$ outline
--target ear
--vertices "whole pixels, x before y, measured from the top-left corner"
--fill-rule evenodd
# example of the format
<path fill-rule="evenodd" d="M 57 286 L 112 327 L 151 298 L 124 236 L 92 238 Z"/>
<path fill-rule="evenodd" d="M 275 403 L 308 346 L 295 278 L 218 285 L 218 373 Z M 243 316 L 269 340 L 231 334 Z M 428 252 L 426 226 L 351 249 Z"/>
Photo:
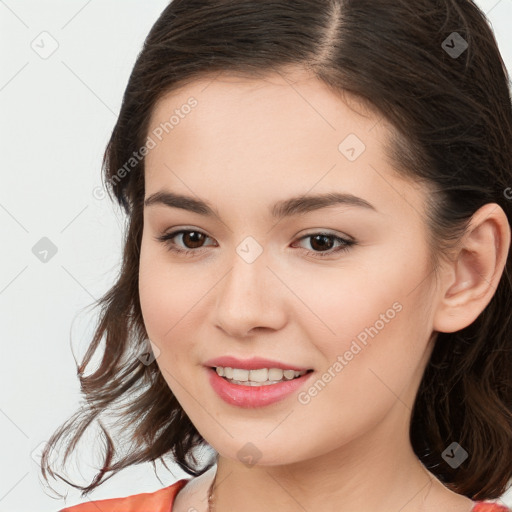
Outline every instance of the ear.
<path fill-rule="evenodd" d="M 488 203 L 482 207 L 473 215 L 467 231 L 460 241 L 455 252 L 455 257 L 449 260 L 442 274 L 441 283 L 433 325 L 433 329 L 439 332 L 454 332 L 465 328 L 475 320 L 490 302 L 495 292 L 507 261 L 511 238 L 511 231 L 509 222 L 503 209 L 497 203 Z"/>

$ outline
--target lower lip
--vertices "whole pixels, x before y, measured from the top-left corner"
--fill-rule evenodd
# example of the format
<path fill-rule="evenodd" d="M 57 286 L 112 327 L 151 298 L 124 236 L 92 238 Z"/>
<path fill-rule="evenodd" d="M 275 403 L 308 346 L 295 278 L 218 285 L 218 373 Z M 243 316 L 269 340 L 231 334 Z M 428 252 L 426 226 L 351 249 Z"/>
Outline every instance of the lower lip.
<path fill-rule="evenodd" d="M 313 372 L 309 372 L 298 378 L 276 384 L 257 386 L 246 386 L 231 383 L 218 375 L 215 369 L 208 368 L 210 383 L 215 392 L 219 395 L 220 398 L 229 404 L 244 408 L 255 408 L 265 406 L 280 401 L 296 391 L 309 379 Z"/>

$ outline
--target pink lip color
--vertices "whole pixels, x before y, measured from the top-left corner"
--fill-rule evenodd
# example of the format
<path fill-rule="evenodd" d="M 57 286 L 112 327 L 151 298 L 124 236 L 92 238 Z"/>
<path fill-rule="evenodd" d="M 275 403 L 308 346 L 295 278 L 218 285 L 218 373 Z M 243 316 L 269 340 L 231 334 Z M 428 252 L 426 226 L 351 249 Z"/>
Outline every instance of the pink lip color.
<path fill-rule="evenodd" d="M 233 384 L 218 375 L 214 369 L 208 368 L 210 384 L 220 398 L 229 404 L 244 408 L 255 408 L 265 406 L 279 401 L 288 396 L 302 386 L 309 378 L 313 372 L 308 373 L 298 378 L 277 384 L 261 386 L 248 386 Z"/>
<path fill-rule="evenodd" d="M 204 365 L 210 367 L 227 367 L 250 370 L 252 369 L 267 368 L 292 369 L 298 371 L 306 371 L 311 368 L 295 366 L 295 365 L 258 357 L 254 357 L 246 360 L 242 360 L 231 356 L 222 356 L 222 357 L 211 359 L 205 362 Z"/>

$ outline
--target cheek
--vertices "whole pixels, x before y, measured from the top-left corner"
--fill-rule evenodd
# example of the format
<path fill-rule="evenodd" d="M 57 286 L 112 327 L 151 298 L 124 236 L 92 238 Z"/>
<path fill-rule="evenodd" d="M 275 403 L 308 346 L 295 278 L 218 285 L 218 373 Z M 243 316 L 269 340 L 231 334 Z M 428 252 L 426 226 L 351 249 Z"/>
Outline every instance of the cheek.
<path fill-rule="evenodd" d="M 179 280 L 179 275 L 172 271 L 172 266 L 167 263 L 161 249 L 150 244 L 144 243 L 144 237 L 141 248 L 139 272 L 139 294 L 142 313 L 147 332 L 150 339 L 160 346 L 166 335 L 171 335 L 173 326 L 176 322 L 175 318 L 181 310 L 182 298 L 181 292 L 183 288 Z M 179 288 L 180 294 L 175 293 Z"/>
<path fill-rule="evenodd" d="M 173 264 L 169 255 L 165 249 L 150 243 L 146 244 L 142 241 L 139 270 L 139 293 L 141 309 L 146 331 L 150 340 L 160 349 L 161 355 L 157 361 L 159 365 L 173 366 L 175 370 L 180 362 L 197 356 L 196 349 L 199 338 L 197 334 L 201 315 L 204 315 L 207 292 L 214 284 L 214 277 L 211 283 L 205 281 L 204 273 L 194 272 L 185 269 L 185 265 Z"/>
<path fill-rule="evenodd" d="M 326 372 L 329 368 L 337 375 L 344 374 L 350 384 L 350 389 L 365 394 L 378 384 L 378 376 L 382 376 L 384 381 L 399 388 L 413 375 L 422 359 L 430 333 L 429 314 L 429 270 L 425 254 L 411 248 L 411 253 L 406 257 L 402 251 L 376 252 L 358 267 L 347 264 L 347 269 L 315 271 L 314 279 L 306 279 L 298 274 L 293 278 L 296 285 L 294 291 L 306 306 L 298 305 L 303 314 L 297 316 L 304 332 L 323 356 Z M 339 355 L 343 358 L 342 363 L 335 366 Z"/>
<path fill-rule="evenodd" d="M 416 299 L 410 292 L 421 279 L 421 270 L 417 264 L 415 268 L 394 260 L 387 266 L 382 261 L 382 254 L 376 254 L 375 262 L 369 259 L 359 266 L 350 263 L 344 268 L 320 268 L 311 273 L 301 272 L 287 276 L 287 280 L 293 283 L 293 291 L 299 300 L 296 304 L 296 311 L 301 313 L 295 317 L 302 323 L 304 329 L 311 334 L 310 338 L 328 346 L 338 339 L 340 344 L 332 348 L 338 350 L 353 338 L 357 337 L 362 341 L 369 337 L 368 331 L 374 325 L 379 332 L 389 330 L 389 325 L 402 323 L 399 312 Z"/>

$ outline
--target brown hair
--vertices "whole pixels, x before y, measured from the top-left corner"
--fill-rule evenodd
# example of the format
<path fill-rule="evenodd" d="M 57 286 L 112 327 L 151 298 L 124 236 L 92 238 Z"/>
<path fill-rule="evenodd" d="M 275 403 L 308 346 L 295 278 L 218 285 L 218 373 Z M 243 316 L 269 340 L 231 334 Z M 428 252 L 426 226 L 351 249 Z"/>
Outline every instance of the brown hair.
<path fill-rule="evenodd" d="M 157 101 L 166 93 L 213 72 L 228 71 L 257 77 L 295 65 L 307 68 L 334 91 L 352 93 L 380 113 L 394 129 L 389 151 L 397 170 L 405 177 L 428 184 L 434 191 L 427 204 L 430 242 L 437 256 L 457 244 L 473 213 L 486 203 L 495 202 L 503 208 L 511 224 L 512 202 L 507 192 L 512 184 L 512 111 L 506 69 L 484 13 L 469 0 L 173 0 L 162 13 L 147 36 L 127 84 L 119 116 L 104 155 L 104 176 L 109 194 L 116 199 L 128 216 L 121 272 L 115 284 L 98 302 L 102 312 L 92 341 L 77 371 L 86 404 L 51 436 L 41 460 L 42 476 L 54 475 L 48 456 L 61 440 L 67 440 L 64 462 L 94 419 L 98 421 L 105 439 L 104 465 L 90 485 L 82 487 L 57 476 L 87 494 L 117 472 L 131 465 L 161 459 L 169 453 L 187 474 L 198 476 L 212 466 L 199 467 L 193 451 L 206 443 L 182 409 L 155 364 L 145 365 L 136 357 L 148 343 L 138 296 L 139 253 L 143 226 L 144 158 L 137 161 L 128 172 L 119 172 L 146 142 L 150 116 Z M 421 462 L 449 488 L 472 499 L 494 499 L 503 494 L 512 475 L 512 308 L 511 255 L 491 302 L 471 325 L 455 333 L 439 333 L 420 386 L 412 414 L 410 432 L 413 448 Z M 127 455 L 119 458 L 119 447 L 101 421 L 102 414 L 119 407 L 118 428 L 133 442 Z M 470 455 L 456 470 L 442 459 L 442 452 L 456 440 Z M 101 355 L 100 365 L 91 375 L 83 375 L 97 349 Z M 100 342 L 105 337 L 105 347 L 100 351 Z"/>

